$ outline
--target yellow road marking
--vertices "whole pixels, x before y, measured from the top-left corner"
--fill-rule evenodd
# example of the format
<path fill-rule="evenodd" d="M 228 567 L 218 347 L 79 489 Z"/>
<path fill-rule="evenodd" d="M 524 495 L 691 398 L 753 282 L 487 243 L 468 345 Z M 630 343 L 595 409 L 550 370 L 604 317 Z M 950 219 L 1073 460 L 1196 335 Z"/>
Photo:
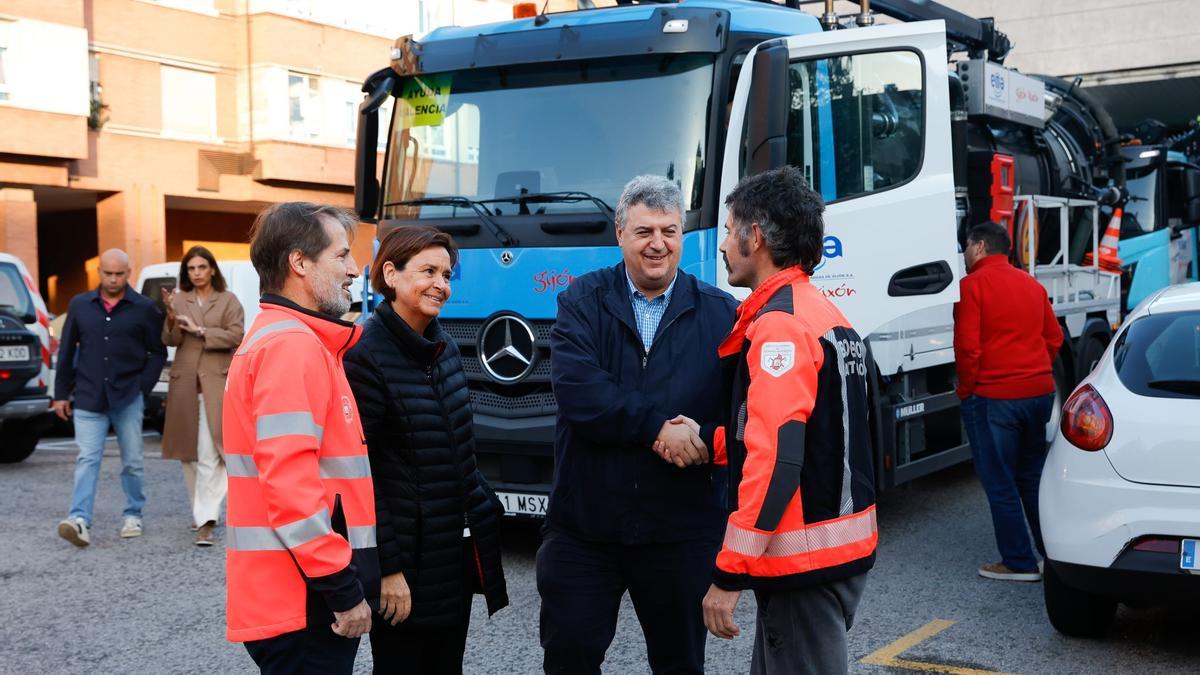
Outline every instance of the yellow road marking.
<path fill-rule="evenodd" d="M 900 654 L 929 639 L 953 625 L 954 621 L 937 619 L 864 657 L 861 662 L 867 664 L 918 671 L 944 673 L 955 675 L 1011 675 L 994 671 L 914 661 L 899 658 Z"/>

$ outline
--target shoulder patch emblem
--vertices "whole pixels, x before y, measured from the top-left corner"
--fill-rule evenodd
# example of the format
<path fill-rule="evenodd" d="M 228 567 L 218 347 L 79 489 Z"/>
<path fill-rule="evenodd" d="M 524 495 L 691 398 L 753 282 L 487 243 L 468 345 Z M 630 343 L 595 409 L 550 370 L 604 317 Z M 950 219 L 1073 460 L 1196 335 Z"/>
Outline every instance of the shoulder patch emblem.
<path fill-rule="evenodd" d="M 342 410 L 346 423 L 350 424 L 353 420 L 352 407 L 349 397 L 343 395 L 341 400 L 342 406 Z"/>
<path fill-rule="evenodd" d="M 795 342 L 768 342 L 763 344 L 761 351 L 761 367 L 764 372 L 774 377 L 779 377 L 791 370 L 795 362 Z"/>

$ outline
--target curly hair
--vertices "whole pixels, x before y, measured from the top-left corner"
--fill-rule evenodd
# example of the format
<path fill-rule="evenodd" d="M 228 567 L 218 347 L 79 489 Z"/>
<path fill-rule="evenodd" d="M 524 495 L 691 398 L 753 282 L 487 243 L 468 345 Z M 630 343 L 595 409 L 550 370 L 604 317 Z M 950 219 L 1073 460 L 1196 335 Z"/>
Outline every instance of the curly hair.
<path fill-rule="evenodd" d="M 790 165 L 743 178 L 725 199 L 731 221 L 737 228 L 740 253 L 748 255 L 748 238 L 753 224 L 757 223 L 764 237 L 772 262 L 781 268 L 799 265 L 810 275 L 821 260 L 824 229 L 822 214 L 825 207 L 822 197 L 810 188 L 797 168 Z"/>

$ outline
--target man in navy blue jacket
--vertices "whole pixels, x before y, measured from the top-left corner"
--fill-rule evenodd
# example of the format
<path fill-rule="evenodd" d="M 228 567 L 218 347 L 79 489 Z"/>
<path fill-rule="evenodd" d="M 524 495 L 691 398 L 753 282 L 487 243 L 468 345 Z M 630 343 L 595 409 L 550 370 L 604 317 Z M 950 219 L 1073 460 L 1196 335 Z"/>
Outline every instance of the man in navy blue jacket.
<path fill-rule="evenodd" d="M 669 423 L 680 414 L 707 425 L 720 418 L 720 369 L 716 349 L 732 325 L 737 304 L 731 296 L 678 269 L 683 240 L 683 202 L 679 188 L 667 178 L 640 175 L 625 187 L 616 211 L 616 234 L 624 262 L 577 278 L 558 298 L 558 319 L 551 334 L 552 379 L 558 407 L 554 478 L 543 542 L 537 557 L 537 583 L 542 602 L 540 627 L 545 673 L 597 673 L 614 636 L 621 597 L 628 590 L 644 632 L 650 666 L 655 673 L 703 673 L 705 630 L 700 606 L 723 531 L 725 515 L 721 495 L 724 478 L 714 473 L 709 451 L 692 425 Z M 669 452 L 655 454 L 654 442 L 663 441 Z"/>
<path fill-rule="evenodd" d="M 75 439 L 79 449 L 74 478 L 74 489 L 70 513 L 58 526 L 58 534 L 78 547 L 88 546 L 95 493 L 106 435 L 111 425 L 117 435 L 122 459 L 121 483 L 127 499 L 120 536 L 128 539 L 142 534 L 142 510 L 144 506 L 142 428 L 144 395 L 149 393 L 157 381 L 166 360 L 166 350 L 161 340 L 162 316 L 153 302 L 127 285 L 131 267 L 127 253 L 112 248 L 100 255 L 100 288 L 76 295 L 70 303 L 58 354 L 53 409 L 63 421 L 74 415 Z"/>

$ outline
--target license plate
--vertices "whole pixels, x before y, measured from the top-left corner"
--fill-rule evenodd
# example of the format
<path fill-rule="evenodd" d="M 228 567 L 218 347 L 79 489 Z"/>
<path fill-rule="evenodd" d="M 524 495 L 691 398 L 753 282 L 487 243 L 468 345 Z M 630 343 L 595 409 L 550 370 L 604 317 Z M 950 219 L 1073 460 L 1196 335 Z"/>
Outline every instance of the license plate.
<path fill-rule="evenodd" d="M 7 362 L 24 361 L 28 361 L 30 357 L 29 347 L 25 345 L 20 345 L 16 346 L 6 346 L 0 347 L 0 361 Z"/>
<path fill-rule="evenodd" d="M 1180 568 L 1184 570 L 1200 570 L 1200 564 L 1198 548 L 1200 548 L 1200 540 L 1192 539 L 1182 539 Z"/>
<path fill-rule="evenodd" d="M 506 515 L 519 515 L 544 517 L 547 511 L 548 501 L 548 496 L 544 495 L 502 492 L 496 492 L 503 505 Z"/>

